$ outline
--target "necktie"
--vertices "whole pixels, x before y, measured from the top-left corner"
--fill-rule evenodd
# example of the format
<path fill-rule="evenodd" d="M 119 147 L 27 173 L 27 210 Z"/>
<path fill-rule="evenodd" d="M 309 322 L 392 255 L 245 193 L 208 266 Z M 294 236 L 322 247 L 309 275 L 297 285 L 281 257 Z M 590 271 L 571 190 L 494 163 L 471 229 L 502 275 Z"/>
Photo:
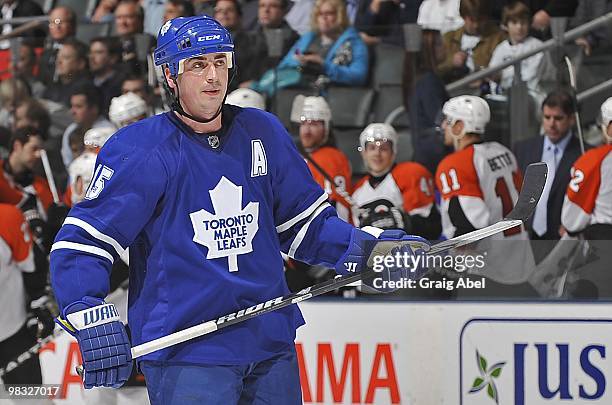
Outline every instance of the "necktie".
<path fill-rule="evenodd" d="M 539 237 L 547 232 L 547 204 L 552 184 L 554 180 L 559 157 L 559 148 L 555 145 L 549 145 L 546 150 L 547 152 L 544 157 L 544 161 L 548 167 L 548 175 L 544 190 L 536 208 L 534 215 L 533 225 L 533 229 Z"/>

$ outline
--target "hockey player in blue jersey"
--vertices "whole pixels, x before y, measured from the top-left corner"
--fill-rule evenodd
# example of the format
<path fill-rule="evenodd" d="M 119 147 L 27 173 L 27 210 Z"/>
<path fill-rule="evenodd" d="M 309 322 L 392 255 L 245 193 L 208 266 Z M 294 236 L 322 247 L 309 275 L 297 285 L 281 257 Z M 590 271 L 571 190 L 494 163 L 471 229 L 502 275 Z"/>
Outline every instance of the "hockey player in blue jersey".
<path fill-rule="evenodd" d="M 77 338 L 83 358 L 85 387 L 103 386 L 120 387 L 129 376 L 132 365 L 130 346 L 139 344 L 287 293 L 281 251 L 298 260 L 333 267 L 341 274 L 361 270 L 362 259 L 369 254 L 363 241 L 403 239 L 427 248 L 427 242 L 399 231 L 359 230 L 339 219 L 327 200 L 327 194 L 316 184 L 281 123 L 272 115 L 261 110 L 224 105 L 228 84 L 236 70 L 232 41 L 228 32 L 213 18 L 203 16 L 172 19 L 161 27 L 154 56 L 156 65 L 162 65 L 173 110 L 122 128 L 105 145 L 98 155 L 93 179 L 84 201 L 73 207 L 56 238 L 51 255 L 52 282 L 61 312 L 58 322 Z M 294 342 L 296 328 L 305 324 L 298 307 L 293 305 L 251 319 L 209 335 L 139 357 L 152 404 L 298 404 L 302 401 Z M 109 291 L 110 267 L 129 246 L 130 251 L 129 338 L 113 305 L 103 302 Z"/>

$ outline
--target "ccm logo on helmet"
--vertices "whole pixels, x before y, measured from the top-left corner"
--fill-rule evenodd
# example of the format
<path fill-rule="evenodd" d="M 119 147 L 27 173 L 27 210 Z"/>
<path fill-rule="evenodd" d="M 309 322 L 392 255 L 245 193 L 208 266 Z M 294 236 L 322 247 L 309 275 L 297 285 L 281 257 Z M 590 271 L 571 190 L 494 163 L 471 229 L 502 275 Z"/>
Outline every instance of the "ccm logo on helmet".
<path fill-rule="evenodd" d="M 220 34 L 217 34 L 213 35 L 209 35 L 198 37 L 198 42 L 205 41 L 215 40 L 219 40 L 221 39 L 221 35 Z"/>

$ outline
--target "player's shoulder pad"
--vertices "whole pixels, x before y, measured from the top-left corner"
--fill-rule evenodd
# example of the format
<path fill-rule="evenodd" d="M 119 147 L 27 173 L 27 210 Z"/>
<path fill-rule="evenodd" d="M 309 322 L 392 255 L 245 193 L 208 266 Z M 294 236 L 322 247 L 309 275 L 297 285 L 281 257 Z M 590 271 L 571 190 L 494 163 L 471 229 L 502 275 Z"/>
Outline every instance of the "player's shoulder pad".
<path fill-rule="evenodd" d="M 474 165 L 474 145 L 446 156 L 439 164 L 436 173 L 435 181 L 438 188 L 446 199 L 456 196 L 469 196 L 482 197 L 482 192 L 479 185 L 480 181 Z M 456 185 L 453 187 L 447 187 L 452 183 Z"/>
<path fill-rule="evenodd" d="M 419 163 L 411 161 L 407 161 L 396 164 L 392 170 L 392 174 L 395 178 L 400 177 L 414 177 L 419 178 L 424 177 L 431 178 L 432 176 L 428 169 Z"/>
<path fill-rule="evenodd" d="M 344 153 L 336 147 L 330 146 L 323 146 L 313 153 L 312 155 L 327 160 L 339 162 L 344 162 L 348 163 L 348 159 Z"/>
<path fill-rule="evenodd" d="M 119 162 L 123 164 L 134 164 L 148 158 L 153 151 L 161 148 L 173 140 L 178 141 L 179 137 L 175 135 L 181 130 L 171 123 L 170 119 L 163 113 L 136 122 L 118 130 L 108 139 L 100 151 L 98 157 L 98 161 L 103 161 L 108 163 Z"/>
<path fill-rule="evenodd" d="M 277 138 L 290 141 L 290 137 L 282 124 L 276 116 L 268 112 L 254 108 L 246 108 L 230 105 L 226 105 L 225 108 L 231 109 L 234 115 L 234 120 L 245 129 L 246 134 L 253 138 Z"/>
<path fill-rule="evenodd" d="M 472 173 L 476 174 L 475 173 L 474 162 L 473 163 L 474 155 L 474 149 L 473 144 L 472 146 L 450 154 L 443 158 L 439 164 L 437 169 L 437 173 L 444 172 L 454 168 L 457 173 L 467 174 Z"/>
<path fill-rule="evenodd" d="M 584 172 L 585 174 L 600 170 L 600 166 L 607 155 L 612 152 L 612 145 L 602 145 L 592 149 L 587 150 L 583 155 L 578 158 L 574 164 L 574 167 L 578 168 Z"/>

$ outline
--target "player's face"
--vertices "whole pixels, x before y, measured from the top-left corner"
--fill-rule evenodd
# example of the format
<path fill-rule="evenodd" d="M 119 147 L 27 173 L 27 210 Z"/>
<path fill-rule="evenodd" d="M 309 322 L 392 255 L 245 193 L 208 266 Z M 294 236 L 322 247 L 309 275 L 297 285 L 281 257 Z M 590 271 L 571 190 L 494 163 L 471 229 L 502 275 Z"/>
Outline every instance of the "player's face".
<path fill-rule="evenodd" d="M 300 141 L 303 147 L 307 150 L 316 148 L 320 146 L 324 143 L 325 137 L 325 125 L 324 121 L 305 120 L 301 122 L 299 131 Z"/>
<path fill-rule="evenodd" d="M 179 75 L 177 81 L 179 88 L 179 95 L 181 104 L 183 108 L 187 113 L 200 118 L 208 119 L 215 115 L 220 107 L 227 91 L 228 79 L 228 63 L 226 53 L 213 53 L 196 57 L 183 61 L 183 73 Z M 170 81 L 170 86 L 174 88 L 174 83 Z"/>
<path fill-rule="evenodd" d="M 568 115 L 559 107 L 551 107 L 544 105 L 542 112 L 542 125 L 545 133 L 551 142 L 555 143 L 561 140 L 567 133 L 574 124 L 575 120 L 573 115 Z"/>
<path fill-rule="evenodd" d="M 370 173 L 374 175 L 379 175 L 388 171 L 393 164 L 395 157 L 392 142 L 387 141 L 385 142 L 378 141 L 374 142 L 367 142 L 363 151 L 362 152 L 362 156 Z"/>
<path fill-rule="evenodd" d="M 30 136 L 25 144 L 21 144 L 21 143 L 17 141 L 13 151 L 17 154 L 17 160 L 20 165 L 30 170 L 32 170 L 40 158 L 40 152 L 42 149 L 42 139 L 38 136 Z"/>
<path fill-rule="evenodd" d="M 529 20 L 522 20 L 512 20 L 507 23 L 508 34 L 511 42 L 514 44 L 522 42 L 527 36 L 529 31 Z"/>
<path fill-rule="evenodd" d="M 445 117 L 441 123 L 441 127 L 444 132 L 444 145 L 450 147 L 455 145 L 455 139 L 461 136 L 464 127 L 463 122 L 449 117 Z"/>

